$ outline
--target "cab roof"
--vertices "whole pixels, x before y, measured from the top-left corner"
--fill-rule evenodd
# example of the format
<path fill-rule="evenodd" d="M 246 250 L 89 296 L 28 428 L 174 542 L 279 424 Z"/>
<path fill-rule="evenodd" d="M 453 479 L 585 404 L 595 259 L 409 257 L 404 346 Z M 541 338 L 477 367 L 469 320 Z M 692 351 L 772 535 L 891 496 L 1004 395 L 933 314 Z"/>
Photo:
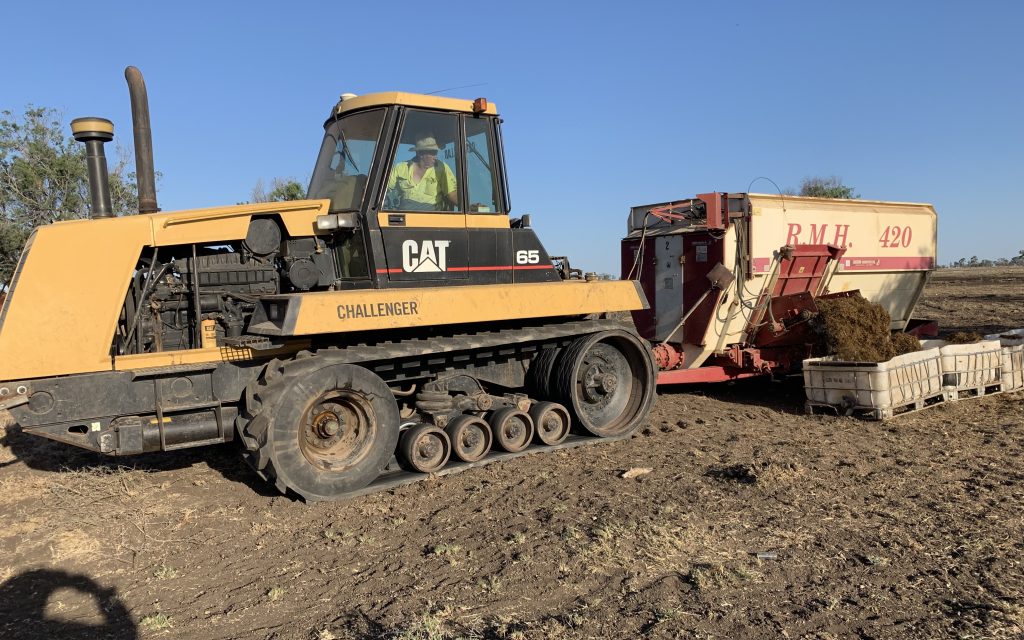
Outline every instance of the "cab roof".
<path fill-rule="evenodd" d="M 381 106 L 399 105 L 468 113 L 473 113 L 473 100 L 399 92 L 381 92 L 352 97 L 339 101 L 334 108 L 331 116 L 338 116 L 351 111 L 370 107 Z M 496 106 L 488 101 L 486 110 L 482 113 L 493 115 L 497 114 Z"/>

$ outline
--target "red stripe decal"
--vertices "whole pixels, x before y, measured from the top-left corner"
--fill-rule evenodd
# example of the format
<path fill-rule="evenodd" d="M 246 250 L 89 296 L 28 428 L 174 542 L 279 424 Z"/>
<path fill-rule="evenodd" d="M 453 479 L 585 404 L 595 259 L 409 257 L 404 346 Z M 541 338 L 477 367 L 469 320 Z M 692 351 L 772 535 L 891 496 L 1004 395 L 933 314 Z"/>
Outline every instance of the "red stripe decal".
<path fill-rule="evenodd" d="M 845 256 L 840 259 L 843 271 L 874 270 L 882 271 L 915 270 L 926 270 L 934 268 L 934 258 L 930 257 L 910 256 L 904 256 L 894 257 L 890 256 L 860 257 Z M 767 258 L 752 258 L 753 272 L 767 272 L 773 259 Z"/>
<path fill-rule="evenodd" d="M 862 270 L 925 270 L 934 268 L 934 261 L 933 257 L 909 256 L 887 257 L 855 257 L 843 256 L 841 260 L 843 270 L 851 271 Z"/>
<path fill-rule="evenodd" d="M 506 265 L 504 266 L 478 266 L 456 267 L 450 267 L 445 271 L 452 272 L 487 271 L 512 270 L 525 270 L 552 269 L 552 265 Z M 383 274 L 402 273 L 403 269 L 378 269 L 376 273 Z"/>

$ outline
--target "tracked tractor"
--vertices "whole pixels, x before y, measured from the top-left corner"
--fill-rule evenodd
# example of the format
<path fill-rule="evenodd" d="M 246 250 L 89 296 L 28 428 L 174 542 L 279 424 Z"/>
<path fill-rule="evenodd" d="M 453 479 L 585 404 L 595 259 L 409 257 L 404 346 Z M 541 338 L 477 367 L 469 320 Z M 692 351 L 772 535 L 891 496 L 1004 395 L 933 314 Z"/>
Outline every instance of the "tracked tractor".
<path fill-rule="evenodd" d="M 145 88 L 138 70 L 129 68 L 140 195 L 140 214 L 112 218 L 103 145 L 113 137 L 113 124 L 101 118 L 77 119 L 72 132 L 88 149 L 93 217 L 41 226 L 29 238 L 0 311 L 0 406 L 9 410 L 25 432 L 118 457 L 235 441 L 254 471 L 283 491 L 311 500 L 335 499 L 512 456 L 631 435 L 647 414 L 654 398 L 655 370 L 648 344 L 608 314 L 646 309 L 646 297 L 636 282 L 592 279 L 546 251 L 525 216 L 512 217 L 498 111 L 485 99 L 465 100 L 400 93 L 343 96 L 330 112 L 306 199 L 162 213 L 157 207 Z"/>

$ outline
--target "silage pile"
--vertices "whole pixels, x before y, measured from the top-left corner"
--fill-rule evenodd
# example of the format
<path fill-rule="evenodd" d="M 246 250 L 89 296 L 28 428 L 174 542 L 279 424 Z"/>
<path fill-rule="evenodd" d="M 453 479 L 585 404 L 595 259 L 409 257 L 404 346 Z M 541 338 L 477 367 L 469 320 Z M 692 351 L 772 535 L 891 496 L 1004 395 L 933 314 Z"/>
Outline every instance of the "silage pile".
<path fill-rule="evenodd" d="M 916 337 L 902 333 L 892 334 L 890 330 L 891 318 L 888 312 L 878 304 L 872 303 L 858 295 L 856 296 L 816 299 L 819 313 L 811 319 L 811 324 L 819 339 L 816 350 L 823 355 L 835 356 L 836 360 L 863 362 L 884 362 L 896 356 L 920 350 L 921 346 Z"/>
<path fill-rule="evenodd" d="M 973 344 L 983 340 L 983 336 L 980 334 L 975 332 L 956 331 L 942 337 L 949 344 L 959 345 L 966 344 Z"/>

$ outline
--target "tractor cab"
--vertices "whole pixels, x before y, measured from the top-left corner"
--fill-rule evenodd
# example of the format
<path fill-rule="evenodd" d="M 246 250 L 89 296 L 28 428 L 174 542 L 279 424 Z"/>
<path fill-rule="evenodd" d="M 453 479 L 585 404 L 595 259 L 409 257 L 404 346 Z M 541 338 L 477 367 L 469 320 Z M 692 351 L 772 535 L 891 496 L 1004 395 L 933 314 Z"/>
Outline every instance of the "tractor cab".
<path fill-rule="evenodd" d="M 330 199 L 330 214 L 318 221 L 321 229 L 333 229 L 340 286 L 384 288 L 430 284 L 481 284 L 554 281 L 560 278 L 534 232 L 517 221 L 510 223 L 508 191 L 501 148 L 500 122 L 494 105 L 481 98 L 473 101 L 400 93 L 360 95 L 344 94 L 325 124 L 325 135 L 308 190 L 309 199 Z"/>

